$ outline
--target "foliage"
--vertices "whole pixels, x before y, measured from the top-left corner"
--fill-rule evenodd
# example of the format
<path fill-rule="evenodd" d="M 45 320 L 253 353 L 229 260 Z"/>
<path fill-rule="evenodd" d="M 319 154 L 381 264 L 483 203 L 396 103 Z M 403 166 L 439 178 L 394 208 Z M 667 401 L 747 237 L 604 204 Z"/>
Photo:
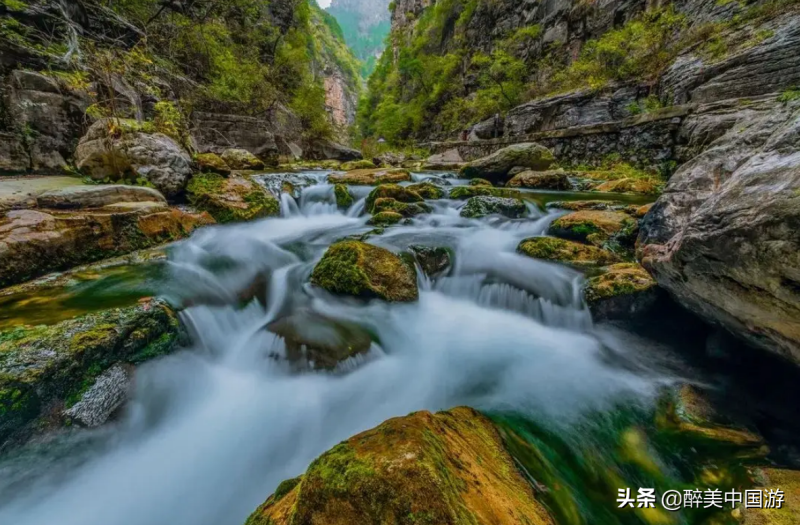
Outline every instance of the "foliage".
<path fill-rule="evenodd" d="M 794 88 L 786 90 L 781 93 L 778 98 L 779 102 L 781 102 L 785 104 L 796 100 L 800 100 L 800 87 L 794 87 Z"/>

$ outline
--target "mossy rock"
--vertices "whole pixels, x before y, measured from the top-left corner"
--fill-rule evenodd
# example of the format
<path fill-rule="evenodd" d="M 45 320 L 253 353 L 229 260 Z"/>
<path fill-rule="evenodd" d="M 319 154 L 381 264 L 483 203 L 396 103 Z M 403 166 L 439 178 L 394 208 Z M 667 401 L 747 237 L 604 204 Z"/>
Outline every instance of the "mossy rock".
<path fill-rule="evenodd" d="M 784 494 L 784 501 L 781 508 L 740 508 L 742 514 L 740 524 L 745 525 L 795 525 L 800 523 L 800 470 L 793 470 L 773 468 L 761 468 L 754 471 L 755 477 L 758 481 L 757 488 L 763 490 L 763 501 L 768 501 L 768 492 L 781 490 Z"/>
<path fill-rule="evenodd" d="M 404 219 L 404 216 L 399 213 L 392 211 L 381 211 L 373 216 L 367 223 L 368 225 L 380 227 L 387 227 L 398 223 Z"/>
<path fill-rule="evenodd" d="M 221 155 L 221 159 L 233 170 L 247 171 L 250 170 L 259 170 L 264 169 L 265 165 L 260 159 L 248 151 L 243 149 L 227 149 Z"/>
<path fill-rule="evenodd" d="M 479 178 L 474 178 L 469 181 L 469 185 L 472 186 L 487 186 L 492 187 L 493 185 L 491 182 L 485 179 Z"/>
<path fill-rule="evenodd" d="M 584 286 L 584 297 L 596 319 L 629 319 L 647 312 L 653 305 L 657 297 L 657 285 L 655 281 L 645 269 L 636 263 L 619 263 L 606 267 L 602 273 L 590 278 Z"/>
<path fill-rule="evenodd" d="M 579 200 L 577 201 L 554 201 L 547 204 L 547 208 L 555 208 L 573 211 L 591 210 L 600 211 L 619 211 L 628 207 L 623 201 L 609 200 Z"/>
<path fill-rule="evenodd" d="M 214 153 L 203 153 L 195 155 L 194 160 L 201 172 L 206 172 L 217 173 L 226 176 L 230 174 L 231 168 L 220 156 Z"/>
<path fill-rule="evenodd" d="M 415 260 L 420 266 L 424 274 L 432 278 L 439 276 L 447 272 L 452 266 L 453 253 L 450 249 L 443 247 L 434 247 L 419 245 L 412 245 L 408 247 Z"/>
<path fill-rule="evenodd" d="M 550 235 L 592 244 L 599 246 L 606 242 L 613 236 L 621 234 L 627 234 L 629 238 L 638 227 L 638 222 L 623 212 L 607 211 L 583 210 L 568 214 L 557 219 L 552 223 L 548 231 Z"/>
<path fill-rule="evenodd" d="M 343 163 L 339 168 L 343 171 L 348 171 L 364 169 L 375 169 L 376 165 L 372 161 L 368 160 L 358 160 L 356 161 L 351 161 Z"/>
<path fill-rule="evenodd" d="M 559 170 L 554 170 L 538 172 L 528 170 L 513 176 L 507 184 L 508 187 L 565 191 L 572 189 L 572 185 L 566 172 Z"/>
<path fill-rule="evenodd" d="M 408 203 L 400 202 L 392 198 L 379 198 L 374 201 L 372 213 L 377 214 L 384 212 L 394 212 L 399 214 L 404 217 L 413 217 L 422 214 L 431 212 L 431 208 L 426 204 L 422 202 L 414 203 Z"/>
<path fill-rule="evenodd" d="M 651 180 L 624 178 L 619 180 L 608 181 L 593 187 L 592 191 L 615 193 L 626 193 L 648 195 L 659 195 L 663 189 L 663 184 L 655 182 Z"/>
<path fill-rule="evenodd" d="M 521 218 L 528 212 L 524 202 L 518 199 L 489 196 L 477 196 L 469 199 L 466 204 L 461 210 L 460 215 L 466 218 L 479 218 L 491 215 L 501 215 L 510 218 Z"/>
<path fill-rule="evenodd" d="M 498 525 L 554 525 L 554 520 L 543 504 L 537 500 L 531 484 L 522 474 L 505 448 L 498 432 L 490 421 L 473 409 L 461 407 L 436 414 L 417 412 L 405 417 L 391 419 L 334 447 L 311 464 L 299 483 L 291 482 L 273 495 L 249 517 L 245 525 L 288 525 L 389 523 L 399 525 L 453 525 L 487 523 Z"/>
<path fill-rule="evenodd" d="M 445 192 L 443 189 L 429 182 L 424 182 L 407 186 L 408 190 L 413 192 L 425 199 L 435 200 L 444 198 Z"/>
<path fill-rule="evenodd" d="M 577 266 L 601 266 L 619 262 L 619 257 L 610 251 L 581 243 L 550 237 L 536 237 L 523 240 L 517 248 L 518 252 L 533 258 L 550 261 L 566 263 Z"/>
<path fill-rule="evenodd" d="M 451 189 L 448 196 L 450 199 L 461 200 L 466 200 L 478 196 L 488 196 L 514 198 L 521 198 L 522 194 L 519 191 L 502 188 L 498 188 L 482 185 L 475 186 L 459 186 Z"/>
<path fill-rule="evenodd" d="M 371 213 L 373 212 L 376 200 L 384 198 L 393 199 L 399 202 L 406 203 L 417 203 L 425 200 L 418 194 L 405 187 L 394 184 L 388 184 L 379 186 L 370 192 L 365 202 L 366 210 Z"/>
<path fill-rule="evenodd" d="M 9 438 L 21 440 L 34 430 L 32 423 L 44 408 L 56 405 L 69 405 L 79 399 L 81 394 L 92 385 L 96 377 L 116 363 L 139 363 L 169 353 L 185 335 L 174 312 L 164 302 L 149 300 L 130 307 L 89 314 L 48 326 L 29 327 L 25 326 L 0 331 L 0 445 Z"/>
<path fill-rule="evenodd" d="M 345 210 L 351 207 L 355 201 L 353 197 L 350 193 L 346 185 L 342 184 L 336 184 L 334 187 L 334 193 L 337 205 L 341 209 Z"/>
<path fill-rule="evenodd" d="M 332 184 L 341 184 L 358 185 L 375 186 L 383 184 L 396 184 L 400 182 L 407 182 L 412 180 L 411 174 L 406 169 L 366 169 L 352 171 L 342 174 L 333 174 L 328 176 L 328 182 Z"/>
<path fill-rule="evenodd" d="M 533 143 L 522 143 L 505 147 L 488 156 L 469 163 L 461 169 L 462 176 L 466 178 L 482 178 L 493 181 L 505 182 L 508 178 L 510 171 L 516 167 L 522 167 L 537 171 L 547 170 L 554 162 L 555 158 L 549 149 L 539 144 Z"/>
<path fill-rule="evenodd" d="M 280 205 L 278 200 L 250 178 L 245 176 L 232 176 L 227 179 L 217 174 L 206 173 L 197 175 L 191 179 L 187 188 L 189 202 L 200 210 L 207 211 L 218 223 L 226 223 L 239 222 L 280 215 Z"/>
<path fill-rule="evenodd" d="M 404 302 L 415 301 L 419 298 L 415 271 L 398 256 L 383 248 L 353 240 L 348 240 L 335 243 L 327 251 L 312 273 L 311 279 L 312 283 L 332 293 L 368 299 L 376 298 L 391 301 Z"/>

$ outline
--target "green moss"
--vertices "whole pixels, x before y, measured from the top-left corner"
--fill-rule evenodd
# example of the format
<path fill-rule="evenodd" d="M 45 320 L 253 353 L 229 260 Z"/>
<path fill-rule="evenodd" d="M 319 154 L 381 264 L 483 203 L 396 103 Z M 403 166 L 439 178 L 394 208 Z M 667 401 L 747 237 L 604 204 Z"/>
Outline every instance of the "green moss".
<path fill-rule="evenodd" d="M 518 247 L 518 252 L 537 259 L 564 262 L 575 265 L 586 266 L 605 265 L 619 260 L 613 253 L 599 248 L 552 237 L 537 237 L 523 240 Z"/>
<path fill-rule="evenodd" d="M 620 296 L 643 292 L 655 287 L 656 283 L 646 270 L 637 264 L 629 263 L 620 263 L 608 267 L 606 272 L 588 280 L 584 292 L 588 303 Z"/>
<path fill-rule="evenodd" d="M 423 183 L 413 184 L 408 186 L 407 189 L 417 194 L 425 199 L 430 199 L 434 200 L 443 198 L 445 195 L 445 191 L 441 188 L 431 183 L 425 182 Z"/>
<path fill-rule="evenodd" d="M 489 196 L 513 198 L 520 198 L 521 194 L 519 191 L 502 188 L 496 188 L 484 185 L 479 185 L 475 186 L 459 186 L 454 188 L 449 191 L 449 198 L 453 199 L 464 200 L 477 196 Z"/>
<path fill-rule="evenodd" d="M 422 202 L 424 200 L 420 195 L 409 189 L 395 184 L 387 184 L 376 187 L 369 195 L 366 200 L 366 208 L 368 212 L 373 213 L 376 200 L 383 198 L 393 199 L 399 202 L 410 203 Z"/>
<path fill-rule="evenodd" d="M 340 169 L 344 171 L 348 171 L 360 169 L 375 169 L 376 167 L 372 161 L 368 160 L 360 160 L 356 161 L 345 162 L 341 165 Z"/>
<path fill-rule="evenodd" d="M 280 203 L 249 178 L 234 178 L 226 179 L 218 174 L 210 173 L 196 174 L 190 181 L 187 187 L 190 202 L 201 211 L 206 211 L 219 223 L 227 223 L 248 221 L 261 218 L 279 215 L 280 211 Z"/>
<path fill-rule="evenodd" d="M 796 87 L 791 89 L 786 90 L 781 93 L 778 98 L 778 101 L 785 104 L 796 100 L 800 100 L 800 88 Z"/>
<path fill-rule="evenodd" d="M 393 225 L 403 220 L 403 216 L 399 213 L 391 211 L 381 211 L 373 216 L 367 223 L 368 225 L 380 227 L 385 227 Z"/>
<path fill-rule="evenodd" d="M 485 179 L 479 178 L 474 178 L 469 181 L 469 185 L 472 186 L 487 186 L 492 187 L 493 185 L 491 182 Z"/>
<path fill-rule="evenodd" d="M 286 480 L 285 480 L 279 484 L 274 493 L 273 497 L 276 501 L 281 499 L 295 488 L 302 480 L 302 476 Z"/>
<path fill-rule="evenodd" d="M 337 205 L 340 209 L 347 209 L 354 204 L 354 199 L 350 192 L 345 184 L 336 184 L 334 187 L 334 192 Z"/>
<path fill-rule="evenodd" d="M 2 0 L 3 5 L 10 11 L 15 11 L 19 12 L 23 11 L 28 7 L 27 3 L 20 0 Z"/>

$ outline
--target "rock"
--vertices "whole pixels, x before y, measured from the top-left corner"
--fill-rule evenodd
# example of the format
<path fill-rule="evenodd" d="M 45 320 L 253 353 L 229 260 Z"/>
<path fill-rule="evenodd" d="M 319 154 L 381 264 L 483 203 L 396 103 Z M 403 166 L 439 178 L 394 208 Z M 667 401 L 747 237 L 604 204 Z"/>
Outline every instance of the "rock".
<path fill-rule="evenodd" d="M 317 184 L 317 180 L 311 176 L 295 173 L 270 173 L 249 177 L 256 183 L 262 186 L 276 199 L 280 199 L 281 194 L 286 193 L 290 195 L 295 199 L 300 199 L 302 189 L 312 186 Z"/>
<path fill-rule="evenodd" d="M 248 519 L 246 525 L 370 524 L 377 523 L 412 524 L 417 523 L 442 524 L 473 523 L 551 525 L 555 523 L 543 504 L 537 501 L 532 485 L 523 475 L 505 448 L 501 437 L 490 421 L 473 409 L 460 407 L 444 413 L 417 412 L 405 417 L 391 419 L 336 446 L 314 461 L 301 479 L 283 483 Z"/>
<path fill-rule="evenodd" d="M 584 244 L 551 237 L 534 237 L 522 241 L 516 250 L 520 253 L 538 259 L 566 263 L 577 266 L 602 266 L 619 262 L 618 256 L 607 250 Z"/>
<path fill-rule="evenodd" d="M 374 169 L 372 170 L 356 170 L 343 174 L 333 174 L 328 177 L 328 181 L 333 184 L 368 185 L 393 184 L 412 180 L 410 173 L 406 170 L 402 169 Z"/>
<path fill-rule="evenodd" d="M 769 492 L 781 490 L 784 494 L 784 501 L 780 508 L 741 508 L 742 514 L 741 525 L 787 525 L 800 523 L 800 471 L 774 468 L 763 468 L 755 470 L 755 477 L 758 481 L 758 488 L 764 487 L 762 497 L 764 502 L 769 501 Z"/>
<path fill-rule="evenodd" d="M 514 176 L 507 184 L 508 187 L 518 187 L 536 189 L 559 190 L 564 191 L 572 189 L 572 185 L 566 172 L 562 171 L 544 171 L 540 172 L 534 171 L 525 171 Z"/>
<path fill-rule="evenodd" d="M 208 212 L 219 223 L 239 222 L 280 215 L 280 205 L 276 198 L 269 194 L 259 185 L 250 178 L 245 176 L 232 176 L 226 179 L 216 174 L 199 174 L 192 178 L 187 188 L 187 192 L 191 203 L 200 210 Z"/>
<path fill-rule="evenodd" d="M 482 185 L 475 186 L 460 186 L 453 188 L 449 191 L 448 197 L 451 199 L 465 200 L 478 196 L 488 196 L 512 198 L 520 198 L 521 194 L 519 191 L 502 188 L 498 188 Z"/>
<path fill-rule="evenodd" d="M 349 171 L 363 169 L 374 169 L 377 167 L 372 161 L 368 160 L 359 160 L 355 161 L 351 161 L 343 163 L 339 168 L 344 171 Z"/>
<path fill-rule="evenodd" d="M 498 114 L 498 115 L 487 119 L 472 126 L 468 136 L 468 141 L 489 140 L 498 138 L 503 135 L 504 122 L 504 118 Z"/>
<path fill-rule="evenodd" d="M 188 153 L 171 138 L 159 133 L 145 133 L 141 124 L 121 119 L 101 119 L 94 123 L 81 139 L 75 152 L 75 161 L 77 168 L 88 174 L 95 180 L 135 180 L 139 178 L 145 179 L 168 198 L 175 197 L 183 191 L 192 174 L 191 159 Z"/>
<path fill-rule="evenodd" d="M 48 326 L 18 327 L 0 332 L 0 444 L 10 439 L 22 439 L 39 427 L 35 422 L 40 416 L 48 417 L 46 410 L 54 405 L 65 404 L 69 407 L 84 396 L 102 373 L 118 363 L 136 364 L 169 353 L 185 335 L 175 314 L 167 305 L 159 301 L 149 300 L 127 308 L 109 310 L 72 319 Z M 91 403 L 88 397 L 82 408 L 75 409 L 96 423 L 101 416 L 99 411 L 90 416 L 83 409 L 107 407 L 114 403 L 101 402 L 97 397 Z M 95 394 L 102 389 L 98 385 Z"/>
<path fill-rule="evenodd" d="M 74 266 L 121 255 L 185 237 L 197 228 L 215 222 L 208 214 L 192 214 L 176 209 L 146 208 L 120 211 L 101 209 L 88 212 L 64 211 L 45 212 L 29 210 L 9 211 L 0 220 L 0 287 L 22 282 L 55 271 L 64 270 Z"/>
<path fill-rule="evenodd" d="M 661 193 L 663 185 L 650 180 L 623 178 L 618 180 L 608 181 L 593 187 L 592 191 L 616 193 L 630 193 L 648 195 L 657 195 Z"/>
<path fill-rule="evenodd" d="M 583 210 L 570 213 L 555 220 L 551 225 L 548 231 L 550 235 L 583 242 L 587 242 L 596 245 L 601 245 L 612 237 L 635 238 L 639 223 L 623 212 Z"/>
<path fill-rule="evenodd" d="M 62 176 L 22 176 L 18 177 L 2 176 L 0 180 L 0 212 L 14 209 L 33 208 L 37 205 L 36 198 L 43 193 L 60 189 L 83 186 L 83 182 L 79 178 Z"/>
<path fill-rule="evenodd" d="M 681 167 L 671 178 L 662 195 L 642 221 L 642 229 L 637 245 L 641 262 L 679 303 L 708 321 L 719 325 L 752 344 L 777 353 L 800 364 L 800 296 L 797 292 L 800 281 L 800 141 L 800 104 L 794 102 L 783 105 L 763 116 L 739 123 L 704 152 Z"/>
<path fill-rule="evenodd" d="M 636 315 L 641 315 L 652 307 L 658 297 L 656 283 L 646 270 L 637 264 L 631 263 L 619 263 L 605 268 L 603 273 L 589 279 L 584 286 L 584 297 L 593 315 L 596 320 L 612 319 L 629 319 Z"/>
<path fill-rule="evenodd" d="M 403 215 L 395 211 L 380 211 L 373 216 L 367 223 L 369 225 L 379 227 L 387 227 L 396 224 L 405 218 Z"/>
<path fill-rule="evenodd" d="M 382 198 L 393 199 L 399 202 L 406 203 L 417 203 L 425 200 L 418 194 L 405 187 L 394 184 L 385 184 L 378 187 L 371 191 L 367 197 L 365 202 L 366 210 L 372 214 L 377 200 Z"/>
<path fill-rule="evenodd" d="M 649 212 L 653 205 L 652 203 L 636 207 L 631 214 L 636 218 L 641 219 Z"/>
<path fill-rule="evenodd" d="M 305 155 L 310 159 L 315 160 L 331 160 L 348 161 L 361 160 L 363 156 L 360 151 L 347 147 L 329 140 L 318 140 L 310 143 Z"/>
<path fill-rule="evenodd" d="M 621 201 L 591 200 L 582 200 L 580 201 L 556 201 L 548 203 L 548 208 L 557 208 L 575 211 L 587 210 L 606 211 L 619 211 L 627 206 Z"/>
<path fill-rule="evenodd" d="M 358 241 L 348 241 L 337 242 L 331 246 L 314 269 L 311 278 L 312 283 L 332 293 L 370 299 L 376 298 L 391 301 L 406 302 L 418 300 L 418 292 L 415 271 L 399 257 L 388 250 Z"/>
<path fill-rule="evenodd" d="M 120 364 L 115 364 L 97 377 L 93 385 L 85 392 L 77 403 L 63 413 L 64 417 L 77 422 L 86 427 L 96 427 L 104 424 L 117 409 L 126 401 L 131 378 L 127 371 Z"/>
<path fill-rule="evenodd" d="M 405 154 L 396 152 L 386 152 L 375 157 L 372 161 L 374 165 L 373 168 L 377 166 L 386 168 L 391 167 L 399 167 L 407 160 L 407 156 Z"/>
<path fill-rule="evenodd" d="M 497 182 L 505 182 L 511 169 L 517 166 L 525 167 L 537 171 L 547 170 L 555 160 L 552 152 L 543 146 L 535 143 L 523 143 L 509 146 L 501 149 L 491 155 L 469 163 L 460 171 L 465 178 L 474 178 L 478 177 Z"/>
<path fill-rule="evenodd" d="M 477 196 L 469 199 L 466 204 L 461 210 L 460 215 L 466 218 L 478 218 L 498 214 L 510 218 L 519 218 L 523 216 L 527 213 L 527 208 L 522 200 L 517 199 L 488 196 Z"/>
<path fill-rule="evenodd" d="M 291 154 L 291 149 L 288 141 L 293 140 L 293 135 L 300 136 L 301 124 L 295 115 L 276 106 L 276 114 L 267 119 L 242 115 L 193 111 L 191 135 L 199 151 L 214 153 L 218 155 L 231 148 L 242 149 L 260 158 L 274 160 L 280 153 Z M 284 129 L 276 129 L 279 122 L 284 125 Z M 283 153 L 279 143 L 287 148 Z"/>
<path fill-rule="evenodd" d="M 469 185 L 472 186 L 487 186 L 492 187 L 493 185 L 491 182 L 485 179 L 478 178 L 474 178 L 469 181 Z"/>
<path fill-rule="evenodd" d="M 224 176 L 229 175 L 232 169 L 220 156 L 215 153 L 203 153 L 195 155 L 194 160 L 201 172 L 206 172 L 217 173 Z"/>
<path fill-rule="evenodd" d="M 455 166 L 463 164 L 464 160 L 460 154 L 457 148 L 452 148 L 441 153 L 430 156 L 426 161 L 426 166 L 434 165 L 447 166 Z M 432 167 L 427 169 L 433 169 Z"/>
<path fill-rule="evenodd" d="M 432 247 L 420 245 L 410 245 L 409 249 L 417 263 L 420 265 L 424 274 L 431 278 L 434 278 L 443 274 L 449 270 L 452 265 L 452 255 L 449 249 L 441 247 Z"/>
<path fill-rule="evenodd" d="M 431 212 L 431 208 L 427 205 L 421 202 L 417 203 L 406 203 L 398 201 L 392 198 L 379 198 L 375 200 L 371 213 L 378 214 L 385 212 L 392 212 L 400 214 L 403 217 L 411 217 Z"/>
<path fill-rule="evenodd" d="M 118 203 L 151 202 L 166 204 L 166 200 L 162 194 L 155 189 L 138 186 L 112 185 L 86 185 L 82 186 L 75 186 L 46 192 L 37 197 L 37 204 L 40 208 L 67 209 L 96 208 Z"/>
<path fill-rule="evenodd" d="M 227 149 L 222 152 L 220 158 L 233 170 L 240 170 L 244 171 L 251 170 L 259 170 L 264 169 L 265 165 L 260 159 L 245 149 Z"/>
<path fill-rule="evenodd" d="M 289 316 L 270 323 L 266 329 L 284 339 L 286 350 L 286 359 L 297 367 L 321 370 L 333 370 L 341 363 L 352 357 L 365 354 L 369 351 L 372 341 L 368 332 L 354 323 L 329 318 L 311 310 L 302 309 Z"/>
<path fill-rule="evenodd" d="M 413 192 L 425 199 L 437 200 L 443 198 L 445 195 L 445 191 L 441 188 L 429 182 L 421 182 L 423 183 L 413 184 L 406 187 L 408 190 Z"/>
<path fill-rule="evenodd" d="M 354 198 L 350 193 L 345 184 L 336 184 L 334 187 L 334 192 L 336 200 L 337 206 L 341 209 L 345 210 L 352 206 L 354 202 Z"/>

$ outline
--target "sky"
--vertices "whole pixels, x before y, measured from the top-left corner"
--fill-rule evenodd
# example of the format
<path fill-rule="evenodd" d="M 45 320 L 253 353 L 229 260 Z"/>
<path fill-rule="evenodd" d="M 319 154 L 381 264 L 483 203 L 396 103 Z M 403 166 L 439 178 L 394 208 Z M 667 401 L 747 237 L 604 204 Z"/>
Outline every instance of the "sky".
<path fill-rule="evenodd" d="M 331 0 L 318 0 L 318 4 L 323 8 L 327 8 L 330 6 Z"/>

